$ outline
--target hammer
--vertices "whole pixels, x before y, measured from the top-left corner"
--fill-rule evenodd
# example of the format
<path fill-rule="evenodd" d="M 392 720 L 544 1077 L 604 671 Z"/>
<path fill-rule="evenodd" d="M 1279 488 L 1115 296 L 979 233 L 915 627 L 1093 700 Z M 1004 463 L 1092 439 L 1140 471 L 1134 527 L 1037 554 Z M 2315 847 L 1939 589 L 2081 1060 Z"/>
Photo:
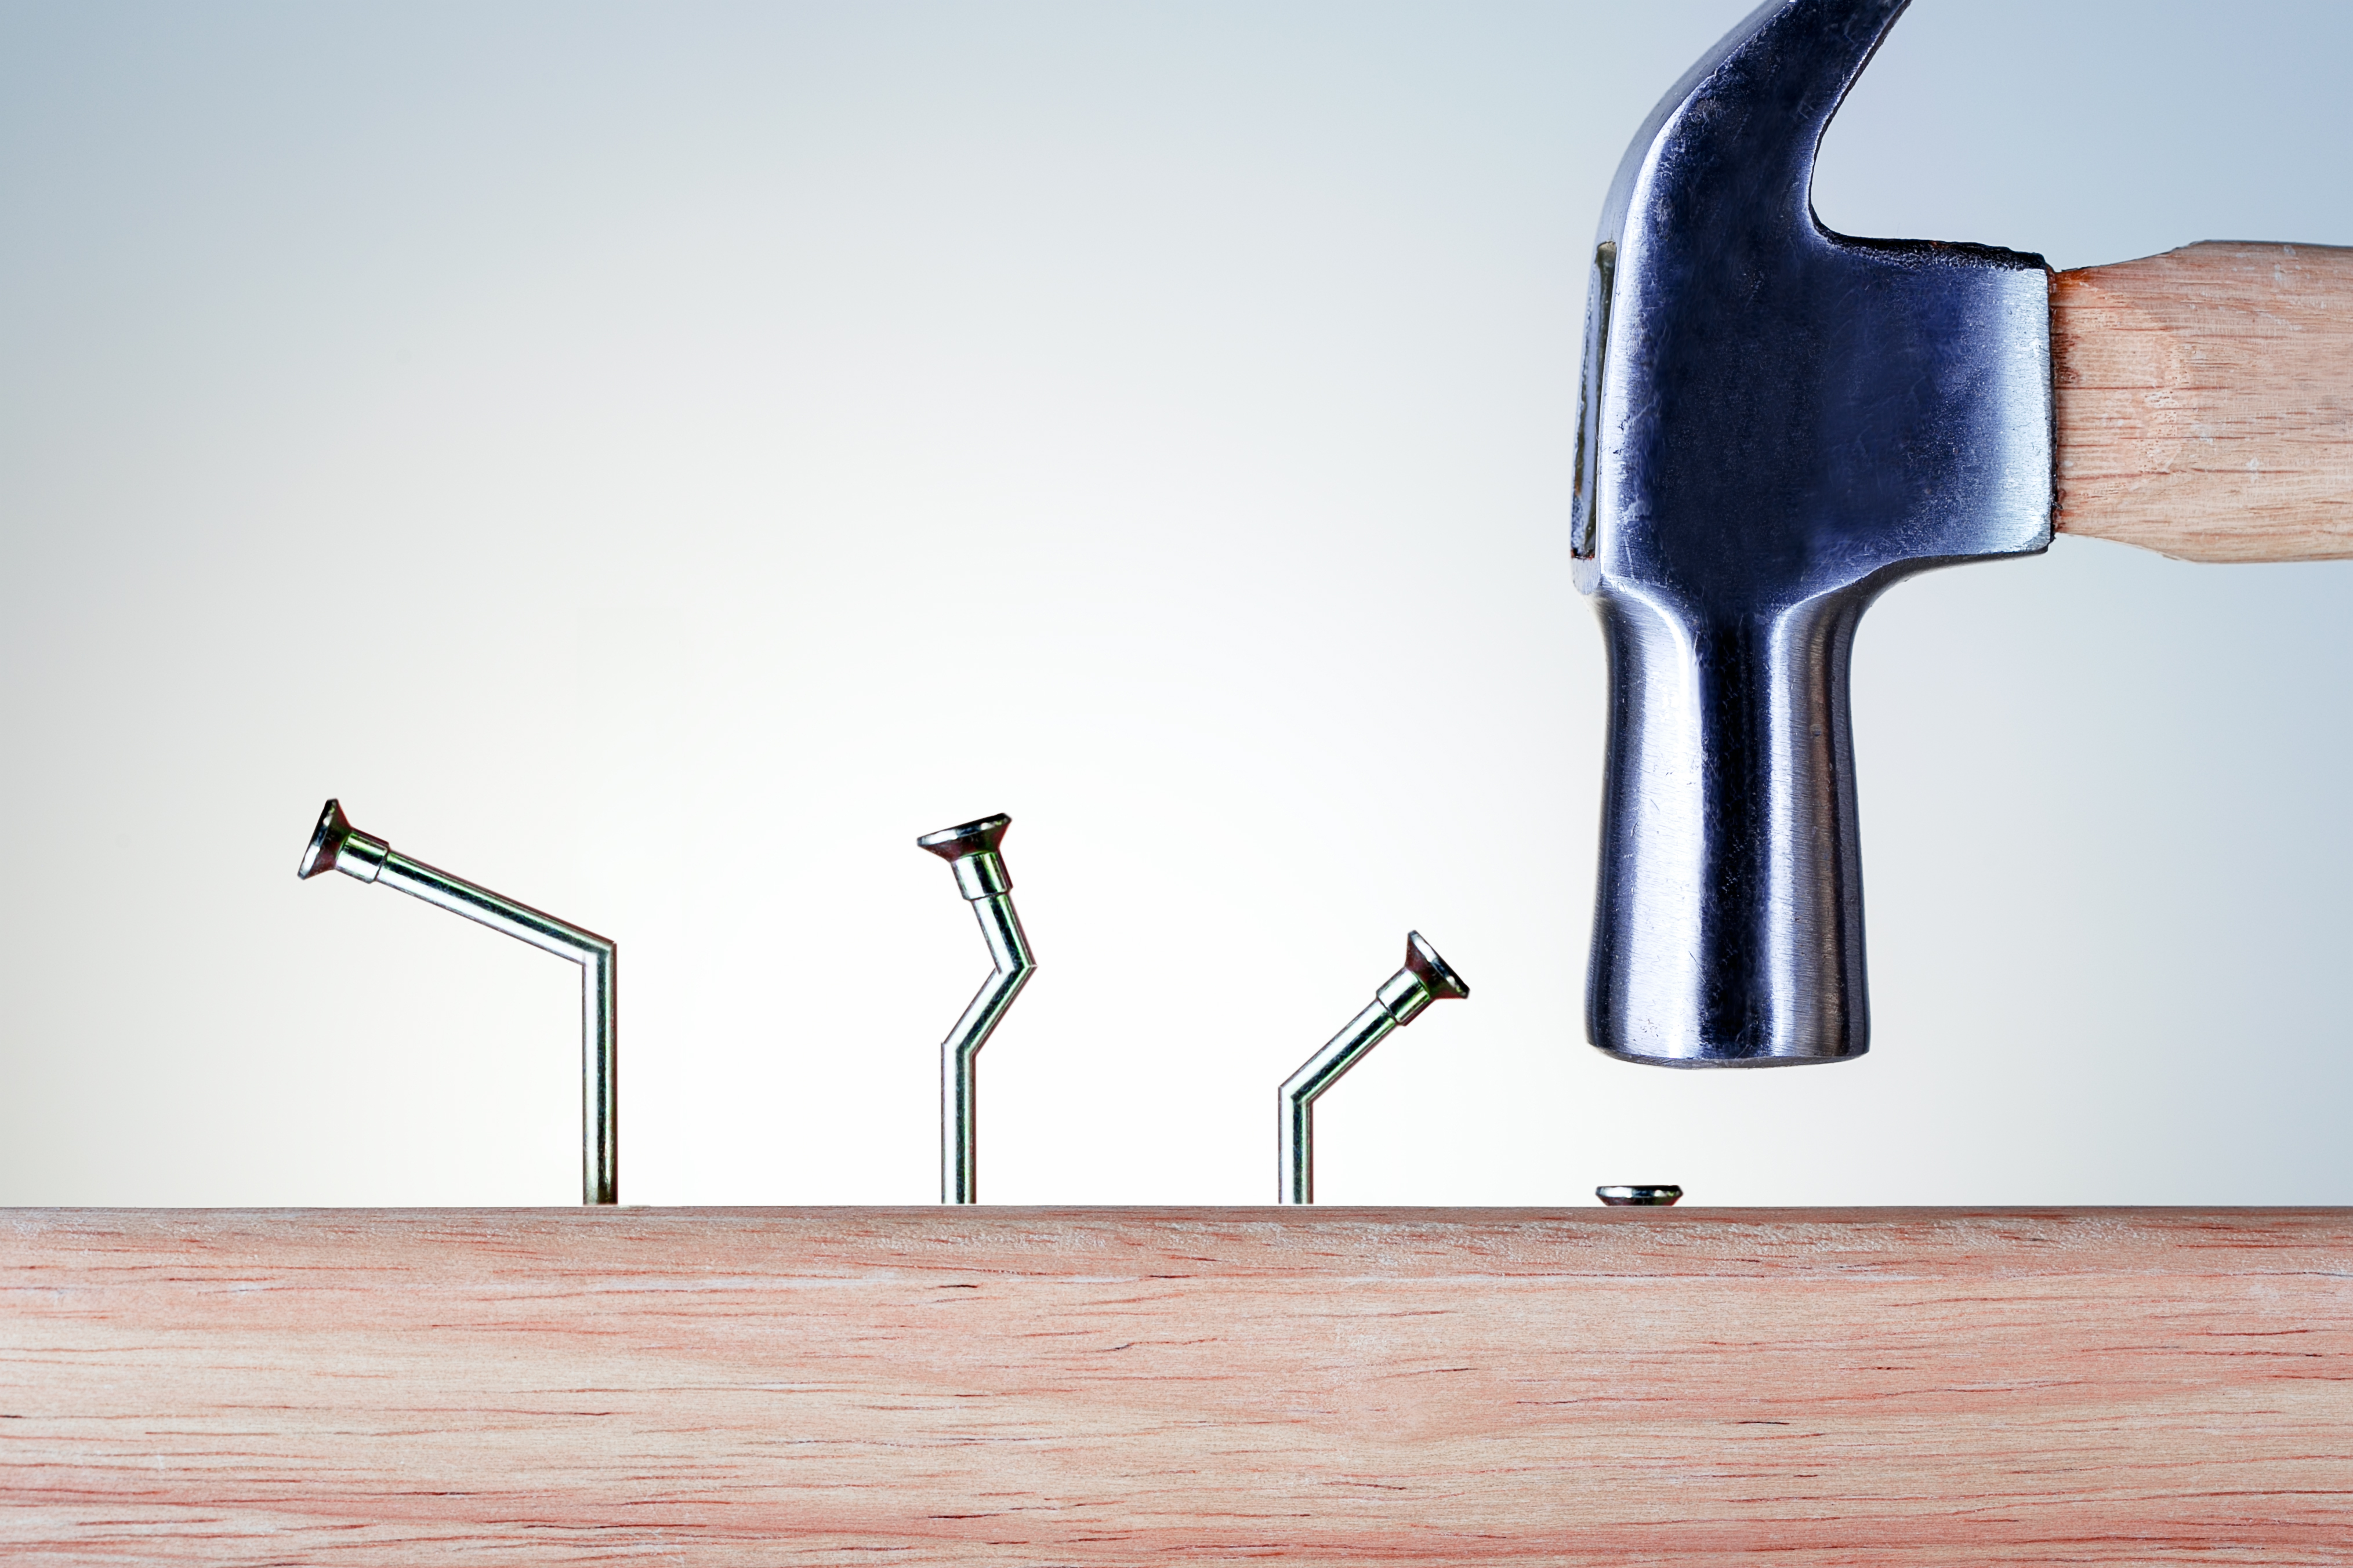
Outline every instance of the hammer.
<path fill-rule="evenodd" d="M 1607 645 L 1609 696 L 1598 899 L 1588 985 L 1588 1037 L 1616 1058 L 1674 1067 L 1747 1067 L 1849 1059 L 1868 1049 L 1863 912 L 1848 690 L 1852 644 L 1862 612 L 1895 580 L 1937 565 L 2044 552 L 2056 528 L 2203 561 L 2292 561 L 2353 557 L 2353 249 L 2213 242 L 2141 260 L 2052 275 L 2041 257 L 1978 244 L 1858 239 L 1828 231 L 1810 207 L 1811 170 L 1827 122 L 1909 0 L 1767 0 L 1675 83 L 1632 139 L 1604 205 L 1590 279 L 1572 522 L 1575 582 L 1594 601 Z"/>

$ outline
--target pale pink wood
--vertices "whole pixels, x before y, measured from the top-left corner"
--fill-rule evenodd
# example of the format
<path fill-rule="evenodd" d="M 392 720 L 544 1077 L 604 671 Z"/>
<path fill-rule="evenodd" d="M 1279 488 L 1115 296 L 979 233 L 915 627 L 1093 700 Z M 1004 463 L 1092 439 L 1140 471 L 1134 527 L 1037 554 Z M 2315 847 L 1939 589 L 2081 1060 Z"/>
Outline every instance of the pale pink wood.
<path fill-rule="evenodd" d="M 2055 275 L 2052 315 L 2060 500 L 2056 528 L 2200 561 L 2284 561 L 2353 557 L 2353 248 L 2211 241 L 2143 259 Z"/>
<path fill-rule="evenodd" d="M 1056 1211 L 628 1210 L 407 1212 L 0 1212 L 0 1554 L 8 1563 L 1159 1563 L 1263 1557 L 1392 1564 L 1704 1563 L 1990 1564 L 2353 1562 L 2353 1211 Z"/>

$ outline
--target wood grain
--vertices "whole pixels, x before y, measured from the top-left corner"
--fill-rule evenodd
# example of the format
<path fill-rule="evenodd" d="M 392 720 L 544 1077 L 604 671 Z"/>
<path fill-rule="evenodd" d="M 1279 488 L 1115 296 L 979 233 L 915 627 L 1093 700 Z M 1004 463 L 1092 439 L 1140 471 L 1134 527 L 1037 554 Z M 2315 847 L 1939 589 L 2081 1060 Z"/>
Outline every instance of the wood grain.
<path fill-rule="evenodd" d="M 2060 498 L 2058 531 L 2134 544 L 2187 560 L 2225 562 L 2313 560 L 2353 557 L 2353 248 L 2211 241 L 2136 261 L 2060 273 L 2053 278 L 2052 322 Z"/>
<path fill-rule="evenodd" d="M 2353 1563 L 2353 1211 L 1359 1211 L 1356 1210 L 0 1211 L 0 1554 L 10 1563 L 1158 1563 L 1270 1558 L 1372 1563 Z"/>

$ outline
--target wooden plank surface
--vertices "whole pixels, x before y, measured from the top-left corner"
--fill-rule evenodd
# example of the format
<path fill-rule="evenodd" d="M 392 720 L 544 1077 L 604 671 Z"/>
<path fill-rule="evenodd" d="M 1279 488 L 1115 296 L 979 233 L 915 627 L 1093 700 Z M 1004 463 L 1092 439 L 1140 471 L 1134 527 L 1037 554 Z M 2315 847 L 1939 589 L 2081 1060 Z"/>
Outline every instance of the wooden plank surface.
<path fill-rule="evenodd" d="M 2137 260 L 2060 273 L 2052 279 L 2052 319 L 2061 531 L 2127 542 L 2184 559 L 2228 563 L 2353 557 L 2353 248 L 2211 241 Z"/>
<path fill-rule="evenodd" d="M 600 1211 L 0 1211 L 0 1554 L 8 1563 L 1159 1563 L 1276 1557 L 1323 1563 L 2353 1563 L 2353 1211 L 645 1210 Z"/>

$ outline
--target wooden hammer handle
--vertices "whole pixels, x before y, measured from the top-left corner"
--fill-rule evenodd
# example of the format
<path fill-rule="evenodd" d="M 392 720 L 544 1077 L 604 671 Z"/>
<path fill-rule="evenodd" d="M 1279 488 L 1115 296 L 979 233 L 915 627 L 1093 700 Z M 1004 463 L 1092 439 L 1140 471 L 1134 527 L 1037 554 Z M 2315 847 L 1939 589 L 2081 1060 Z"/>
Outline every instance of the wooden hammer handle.
<path fill-rule="evenodd" d="M 2353 557 L 2353 248 L 2210 241 L 2142 259 L 2056 274 L 2052 281 L 2052 313 L 2059 497 L 2055 526 L 2061 532 L 2114 540 L 2196 562 L 2296 561 Z"/>

